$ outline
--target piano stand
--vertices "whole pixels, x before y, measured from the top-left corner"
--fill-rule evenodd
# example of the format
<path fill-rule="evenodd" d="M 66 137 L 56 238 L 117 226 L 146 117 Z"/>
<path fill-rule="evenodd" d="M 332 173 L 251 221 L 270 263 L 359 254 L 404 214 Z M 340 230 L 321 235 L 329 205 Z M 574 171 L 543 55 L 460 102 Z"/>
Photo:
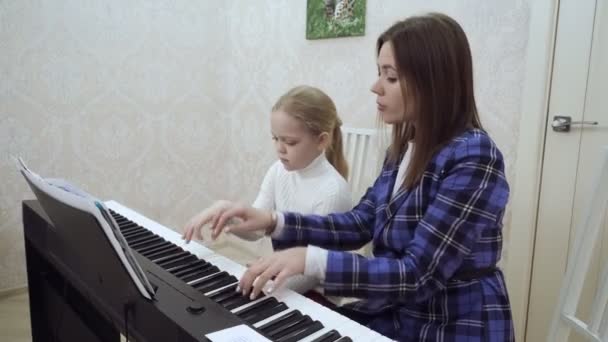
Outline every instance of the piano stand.
<path fill-rule="evenodd" d="M 42 341 L 84 341 L 99 342 L 120 341 L 119 330 L 113 325 L 111 320 L 98 311 L 92 303 L 75 288 L 57 267 L 45 259 L 37 249 L 33 243 L 26 239 L 25 243 L 31 323 L 32 338 L 33 342 Z"/>

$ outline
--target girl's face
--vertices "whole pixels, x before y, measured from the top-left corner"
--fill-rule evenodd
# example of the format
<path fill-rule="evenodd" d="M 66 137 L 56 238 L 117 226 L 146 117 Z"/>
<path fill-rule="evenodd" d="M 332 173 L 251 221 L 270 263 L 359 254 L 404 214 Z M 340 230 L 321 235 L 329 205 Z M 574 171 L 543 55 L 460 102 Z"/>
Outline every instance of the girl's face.
<path fill-rule="evenodd" d="M 301 120 L 297 119 L 280 109 L 271 113 L 271 132 L 278 158 L 282 163 L 286 170 L 291 171 L 302 169 L 306 167 L 325 150 L 328 133 L 323 133 L 320 135 L 313 135 Z"/>
<path fill-rule="evenodd" d="M 393 124 L 402 122 L 407 119 L 411 119 L 405 113 L 405 106 L 400 82 L 401 82 L 400 76 L 398 75 L 391 42 L 387 41 L 382 45 L 377 59 L 378 73 L 378 79 L 372 86 L 371 91 L 377 95 L 377 110 L 383 121 L 388 124 Z"/>

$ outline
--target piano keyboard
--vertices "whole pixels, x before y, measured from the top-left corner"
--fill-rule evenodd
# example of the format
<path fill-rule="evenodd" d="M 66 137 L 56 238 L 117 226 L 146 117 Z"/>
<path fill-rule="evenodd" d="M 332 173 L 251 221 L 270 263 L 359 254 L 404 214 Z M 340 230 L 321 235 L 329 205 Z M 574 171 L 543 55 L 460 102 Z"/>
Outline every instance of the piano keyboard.
<path fill-rule="evenodd" d="M 113 215 L 130 247 L 151 261 L 202 293 L 254 327 L 259 332 L 271 340 L 284 342 L 301 341 L 327 342 L 334 341 L 390 341 L 390 339 L 295 292 L 285 288 L 276 289 L 272 295 L 263 295 L 252 301 L 235 290 L 242 273 L 246 271 L 245 267 L 193 241 L 187 244 L 181 239 L 181 235 L 114 201 L 106 201 L 106 205 Z"/>

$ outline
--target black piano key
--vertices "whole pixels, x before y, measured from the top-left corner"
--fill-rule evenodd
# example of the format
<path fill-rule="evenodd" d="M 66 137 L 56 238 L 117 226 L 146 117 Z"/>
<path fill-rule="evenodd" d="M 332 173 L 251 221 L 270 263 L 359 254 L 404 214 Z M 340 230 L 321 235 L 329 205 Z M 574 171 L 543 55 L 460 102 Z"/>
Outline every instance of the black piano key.
<path fill-rule="evenodd" d="M 322 329 L 323 329 L 323 325 L 319 321 L 315 321 L 310 324 L 306 326 L 301 326 L 290 333 L 282 337 L 277 340 L 279 342 L 296 342 Z"/>
<path fill-rule="evenodd" d="M 183 278 L 200 271 L 202 271 L 210 267 L 215 266 L 203 260 L 198 260 L 198 262 L 193 263 L 188 266 L 174 272 L 172 272 L 175 276 L 179 278 Z"/>
<path fill-rule="evenodd" d="M 160 247 L 156 249 L 151 250 L 144 253 L 139 253 L 141 254 L 147 258 L 152 261 L 157 258 L 162 257 L 166 255 L 174 253 L 177 249 L 177 247 L 172 245 L 166 245 Z"/>
<path fill-rule="evenodd" d="M 301 328 L 309 326 L 313 323 L 312 319 L 308 316 L 303 316 L 293 319 L 285 323 L 285 325 L 281 326 L 267 334 L 272 338 L 270 339 L 276 340 L 286 336 L 295 331 Z"/>
<path fill-rule="evenodd" d="M 125 224 L 120 227 L 121 229 L 121 233 L 124 235 L 132 234 L 132 233 L 145 231 L 146 232 L 153 233 L 148 230 L 134 223 L 128 223 L 130 224 Z"/>
<path fill-rule="evenodd" d="M 339 339 L 342 336 L 336 330 L 332 330 L 318 337 L 312 341 L 310 342 L 333 342 Z"/>
<path fill-rule="evenodd" d="M 235 284 L 212 294 L 209 298 L 222 305 L 229 310 L 231 310 L 254 301 L 250 299 L 250 297 L 242 295 L 242 292 L 237 292 L 236 288 L 239 284 Z M 265 296 L 262 292 L 256 300 L 264 297 Z M 239 305 L 235 305 L 238 303 L 243 303 Z"/>
<path fill-rule="evenodd" d="M 184 270 L 206 263 L 206 261 L 199 259 L 195 257 L 196 259 L 185 264 L 181 265 L 168 269 L 166 270 L 170 272 L 170 273 L 175 274 Z"/>
<path fill-rule="evenodd" d="M 133 222 L 129 220 L 121 216 L 122 217 L 114 217 L 115 221 L 119 224 L 123 224 L 131 222 Z"/>
<path fill-rule="evenodd" d="M 122 233 L 123 232 L 133 229 L 145 229 L 136 223 L 129 221 L 117 221 L 117 223 Z"/>
<path fill-rule="evenodd" d="M 139 237 L 146 236 L 154 236 L 154 234 L 144 229 L 133 229 L 135 230 L 130 230 L 125 232 L 121 232 L 121 233 L 125 239 L 131 243 L 130 240 L 133 240 Z"/>
<path fill-rule="evenodd" d="M 135 222 L 127 218 L 121 218 L 117 219 L 114 219 L 118 222 L 121 222 L 123 224 L 131 224 L 131 223 L 136 224 L 138 223 L 135 223 Z"/>
<path fill-rule="evenodd" d="M 122 222 L 118 222 L 117 220 L 117 223 L 122 233 L 123 232 L 136 228 L 135 229 L 139 228 L 140 229 L 145 229 L 136 223 L 130 221 Z"/>
<path fill-rule="evenodd" d="M 198 289 L 205 287 L 222 279 L 226 278 L 230 276 L 226 271 L 221 271 L 220 269 L 220 272 L 201 278 L 189 282 L 189 286 L 190 285 Z"/>
<path fill-rule="evenodd" d="M 134 244 L 129 244 L 130 247 L 138 251 L 143 251 L 148 249 L 153 246 L 157 246 L 161 243 L 165 243 L 167 241 L 162 238 L 157 236 L 153 236 L 148 240 L 144 241 Z"/>
<path fill-rule="evenodd" d="M 210 267 L 212 267 L 212 265 L 207 262 L 202 260 L 198 260 L 198 261 L 186 267 L 171 273 L 172 273 L 177 277 L 182 279 L 182 281 L 184 277 L 188 277 L 190 275 L 204 270 Z"/>
<path fill-rule="evenodd" d="M 222 271 L 211 275 L 194 279 L 190 280 L 192 281 L 187 281 L 188 285 L 195 287 L 200 284 L 206 284 L 210 282 L 212 282 L 220 278 L 228 276 L 228 274 L 226 271 Z M 212 266 L 216 268 L 218 267 L 214 266 Z"/>
<path fill-rule="evenodd" d="M 345 336 L 341 338 L 336 341 L 337 342 L 352 342 L 352 339 L 346 336 Z"/>
<path fill-rule="evenodd" d="M 256 328 L 264 334 L 268 336 L 272 335 L 271 333 L 285 325 L 289 322 L 295 320 L 303 316 L 299 310 L 294 310 L 271 321 L 266 323 L 258 328 Z"/>
<path fill-rule="evenodd" d="M 155 235 L 149 232 L 140 232 L 129 236 L 125 236 L 125 238 L 129 244 L 135 244 L 139 242 L 147 239 L 150 237 L 154 237 Z"/>
<path fill-rule="evenodd" d="M 241 294 L 235 298 L 226 301 L 223 303 L 219 303 L 223 306 L 228 310 L 232 310 L 236 308 L 240 307 L 251 302 L 250 298 Z"/>
<path fill-rule="evenodd" d="M 163 269 L 168 270 L 174 269 L 174 268 L 182 265 L 187 264 L 193 261 L 197 261 L 198 260 L 195 255 L 192 254 L 188 252 L 183 252 L 186 253 L 186 254 L 179 258 L 172 261 L 165 261 L 159 264 Z"/>
<path fill-rule="evenodd" d="M 249 323 L 253 324 L 257 323 L 267 318 L 289 309 L 286 304 L 281 302 L 275 306 L 259 312 L 257 312 L 247 317 L 246 317 L 242 319 Z"/>
<path fill-rule="evenodd" d="M 144 252 L 140 252 L 142 255 L 151 260 L 161 255 L 166 255 L 166 254 L 176 250 L 180 247 L 176 246 L 169 242 L 169 243 L 159 248 Z"/>
<path fill-rule="evenodd" d="M 238 279 L 234 276 L 230 275 L 230 276 L 219 279 L 204 286 L 200 285 L 196 287 L 198 291 L 204 294 L 220 288 L 225 286 L 231 284 L 238 282 Z"/>
<path fill-rule="evenodd" d="M 241 292 L 238 292 L 233 289 L 239 284 L 233 284 L 228 288 L 232 288 L 232 291 L 225 292 L 223 296 L 217 297 L 215 297 L 214 301 L 222 305 L 224 305 L 241 297 L 244 297 Z"/>
<path fill-rule="evenodd" d="M 241 318 L 242 318 L 249 315 L 253 312 L 260 310 L 277 305 L 278 303 L 277 299 L 273 297 L 269 297 L 267 298 L 262 300 L 248 307 L 238 311 L 234 313 Z"/>
<path fill-rule="evenodd" d="M 155 253 L 148 254 L 147 256 L 151 261 L 156 263 L 159 260 L 164 260 L 167 258 L 179 253 L 183 252 L 183 249 L 177 246 L 173 246 L 173 247 L 163 251 L 158 251 Z"/>
<path fill-rule="evenodd" d="M 158 248 L 169 243 L 170 242 L 168 242 L 162 238 L 158 237 L 154 237 L 149 240 L 140 243 L 132 245 L 130 245 L 131 248 L 139 252 L 140 254 L 149 251 L 149 250 Z"/>
<path fill-rule="evenodd" d="M 162 240 L 163 244 L 157 243 L 156 244 L 157 239 L 158 238 L 153 236 L 143 240 L 140 242 L 136 243 L 131 246 L 131 248 L 137 250 L 140 254 L 144 255 L 151 252 L 157 251 L 161 248 L 163 248 L 174 245 L 163 239 Z M 139 247 L 141 242 L 142 243 L 146 243 L 150 242 L 154 242 L 146 246 Z M 156 247 L 151 247 L 154 245 Z M 139 246 L 137 247 L 132 247 L 134 246 Z"/>
<path fill-rule="evenodd" d="M 177 261 L 175 260 L 180 260 L 184 258 L 189 256 L 193 256 L 194 257 L 190 252 L 181 250 L 182 251 L 170 256 L 165 257 L 160 259 L 155 259 L 155 263 L 162 267 L 164 266 L 162 265 L 169 263 Z"/>
<path fill-rule="evenodd" d="M 163 251 L 170 248 L 176 247 L 175 245 L 170 242 L 165 240 L 162 244 L 155 248 L 150 248 L 152 247 L 138 249 L 139 253 L 147 257 L 147 255 L 152 254 L 159 253 L 157 252 Z"/>
<path fill-rule="evenodd" d="M 141 226 L 136 223 L 130 222 L 131 223 L 119 224 L 120 231 L 123 235 L 125 234 L 129 234 L 135 232 L 141 232 L 143 231 L 153 233 Z"/>
<path fill-rule="evenodd" d="M 219 268 L 210 264 L 208 264 L 191 273 L 188 273 L 183 276 L 178 277 L 184 281 L 184 282 L 189 283 L 196 280 L 207 277 L 220 272 Z"/>
<path fill-rule="evenodd" d="M 219 302 L 228 297 L 229 297 L 233 294 L 238 293 L 236 294 L 241 294 L 241 291 L 237 292 L 236 289 L 238 285 L 239 284 L 233 284 L 235 285 L 228 286 L 210 295 L 209 296 L 210 299 L 216 302 Z"/>
<path fill-rule="evenodd" d="M 129 246 L 132 246 L 136 244 L 140 243 L 140 241 L 135 241 L 134 242 L 135 238 L 133 238 L 129 235 L 124 234 L 122 235 L 129 244 Z M 138 237 L 142 237 L 146 236 L 150 238 L 156 238 L 154 237 L 160 238 L 160 236 L 153 234 L 147 231 L 142 231 L 144 232 L 136 232 L 132 234 L 149 233 L 145 235 L 141 235 Z"/>

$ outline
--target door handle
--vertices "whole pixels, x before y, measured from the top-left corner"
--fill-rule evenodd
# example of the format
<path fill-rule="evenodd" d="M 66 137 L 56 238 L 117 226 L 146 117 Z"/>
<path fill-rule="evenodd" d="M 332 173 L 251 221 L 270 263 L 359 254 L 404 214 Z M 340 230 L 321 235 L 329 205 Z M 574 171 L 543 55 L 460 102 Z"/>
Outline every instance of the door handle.
<path fill-rule="evenodd" d="M 570 116 L 554 116 L 551 124 L 553 131 L 558 132 L 569 132 L 572 125 L 595 125 L 593 126 L 600 124 L 596 121 L 572 121 Z"/>

